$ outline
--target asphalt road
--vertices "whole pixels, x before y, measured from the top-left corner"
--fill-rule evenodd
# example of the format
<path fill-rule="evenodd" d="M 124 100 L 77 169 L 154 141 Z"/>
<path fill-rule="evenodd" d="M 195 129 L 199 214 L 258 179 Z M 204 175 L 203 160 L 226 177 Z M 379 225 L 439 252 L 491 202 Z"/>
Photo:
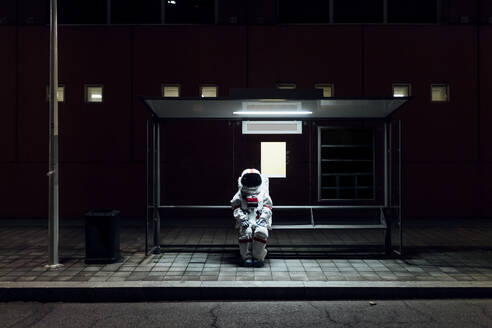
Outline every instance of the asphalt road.
<path fill-rule="evenodd" d="M 492 299 L 474 299 L 472 300 L 424 300 L 368 301 L 256 302 L 185 302 L 139 303 L 0 303 L 0 327 L 213 327 L 217 328 L 228 327 L 346 327 L 424 327 L 428 328 L 439 327 L 492 327 Z"/>

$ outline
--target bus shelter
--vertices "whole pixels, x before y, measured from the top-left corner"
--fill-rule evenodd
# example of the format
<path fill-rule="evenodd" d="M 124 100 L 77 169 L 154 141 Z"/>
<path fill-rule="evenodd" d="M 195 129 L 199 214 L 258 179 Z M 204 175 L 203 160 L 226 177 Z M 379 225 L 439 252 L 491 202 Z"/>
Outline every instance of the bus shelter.
<path fill-rule="evenodd" d="M 362 99 L 324 98 L 316 91 L 299 96 L 285 93 L 279 95 L 278 91 L 268 94 L 263 93 L 230 98 L 162 98 L 140 97 L 153 116 L 147 123 L 146 132 L 145 211 L 146 229 L 145 248 L 148 255 L 161 253 L 161 212 L 168 210 L 176 211 L 193 209 L 202 211 L 217 210 L 225 212 L 230 206 L 227 200 L 217 204 L 201 204 L 190 199 L 184 204 L 163 203 L 161 195 L 161 135 L 163 122 L 194 120 L 206 125 L 213 121 L 227 121 L 241 126 L 241 134 L 294 134 L 312 122 L 313 135 L 317 134 L 317 143 L 309 141 L 309 149 L 316 149 L 317 171 L 309 174 L 308 188 L 317 189 L 317 197 L 304 204 L 274 203 L 274 211 L 285 213 L 303 213 L 307 221 L 300 223 L 274 224 L 272 229 L 379 229 L 384 231 L 384 236 L 382 252 L 387 255 L 401 256 L 403 252 L 402 168 L 402 124 L 394 116 L 410 98 L 366 98 Z M 341 125 L 356 122 L 369 122 L 381 132 L 381 137 L 370 136 L 379 151 L 380 160 L 375 160 L 374 149 L 371 154 L 364 145 L 331 145 L 330 137 L 337 138 L 337 131 L 318 122 L 336 122 Z M 347 158 L 324 159 L 325 154 L 336 153 L 354 147 L 372 156 L 372 195 L 370 187 L 357 185 L 357 181 L 369 181 L 371 177 L 366 177 L 361 173 L 330 173 L 330 168 L 337 165 L 347 168 L 368 163 L 371 159 L 353 159 L 354 155 L 349 154 Z M 349 213 L 360 213 L 334 222 L 320 220 L 326 212 Z M 347 193 L 358 196 L 360 200 L 346 200 L 340 197 Z M 369 211 L 374 220 L 360 220 Z M 344 186 L 341 182 L 351 180 L 352 185 Z M 235 157 L 230 162 L 238 161 Z M 363 174 L 370 176 L 370 171 Z"/>

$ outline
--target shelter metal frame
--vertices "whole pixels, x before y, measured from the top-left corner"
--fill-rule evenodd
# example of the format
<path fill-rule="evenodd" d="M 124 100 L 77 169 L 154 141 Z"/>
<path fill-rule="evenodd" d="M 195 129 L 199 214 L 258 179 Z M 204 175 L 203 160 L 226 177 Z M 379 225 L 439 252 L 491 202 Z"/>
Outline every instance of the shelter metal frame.
<path fill-rule="evenodd" d="M 307 99 L 302 107 L 309 107 L 314 116 L 298 118 L 303 120 L 340 119 L 347 120 L 377 118 L 383 119 L 384 129 L 384 204 L 374 205 L 285 205 L 275 206 L 275 210 L 304 209 L 309 210 L 310 224 L 278 225 L 273 225 L 271 229 L 384 229 L 384 254 L 402 256 L 403 252 L 402 168 L 402 127 L 401 120 L 396 120 L 396 139 L 393 135 L 395 122 L 392 121 L 392 115 L 407 102 L 410 98 L 390 99 L 378 99 L 330 99 L 330 105 L 338 106 L 333 113 L 326 113 L 320 105 L 324 99 Z M 215 99 L 211 100 L 203 99 L 189 99 L 141 98 L 152 114 L 152 119 L 146 122 L 145 189 L 145 206 L 146 236 L 145 251 L 147 255 L 153 253 L 158 255 L 161 251 L 160 233 L 161 217 L 159 211 L 163 209 L 229 209 L 228 205 L 161 205 L 160 174 L 160 122 L 166 119 L 218 119 L 222 120 L 265 119 L 285 120 L 293 117 L 288 115 L 281 118 L 274 113 L 269 116 L 254 114 L 239 118 L 232 116 L 232 109 L 238 106 L 236 102 L 253 101 L 265 101 L 265 99 Z M 313 213 L 314 209 L 358 209 L 362 210 L 379 209 L 379 224 L 316 224 Z M 336 109 L 343 109 L 347 105 L 358 106 L 356 110 L 346 116 Z M 228 109 L 224 105 L 221 112 L 216 111 L 211 113 L 205 109 L 223 103 L 229 103 Z M 199 245 L 186 245 L 186 246 L 209 247 L 224 247 L 233 245 Z M 397 197 L 394 196 L 394 180 L 396 174 Z M 302 245 L 275 245 L 275 247 L 296 247 Z M 382 106 L 386 107 L 383 111 L 379 110 Z M 177 112 L 174 107 L 180 107 Z M 152 245 L 148 243 L 150 237 Z M 149 233 L 149 226 L 151 231 L 151 237 Z M 398 162 L 396 167 L 394 161 Z"/>

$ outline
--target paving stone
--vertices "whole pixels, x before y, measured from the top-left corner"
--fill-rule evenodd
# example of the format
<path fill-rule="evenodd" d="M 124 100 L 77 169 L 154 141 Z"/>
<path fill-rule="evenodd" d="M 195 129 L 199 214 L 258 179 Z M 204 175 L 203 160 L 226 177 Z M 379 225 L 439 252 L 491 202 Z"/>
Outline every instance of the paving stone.
<path fill-rule="evenodd" d="M 172 276 L 170 275 L 175 276 L 182 276 L 184 273 L 184 271 L 168 271 L 167 270 L 166 275 Z"/>
<path fill-rule="evenodd" d="M 74 276 L 59 276 L 57 277 L 52 277 L 54 278 L 50 281 L 71 281 L 73 277 Z"/>
<path fill-rule="evenodd" d="M 29 227 L 21 230 L 33 246 L 26 247 L 11 233 L 3 234 L 0 243 L 0 281 L 14 281 L 20 277 L 33 277 L 37 280 L 82 281 L 98 277 L 105 278 L 109 276 L 118 280 L 122 278 L 158 279 L 164 276 L 178 280 L 186 276 L 198 275 L 206 279 L 243 279 L 252 280 L 262 278 L 283 281 L 291 280 L 290 272 L 298 278 L 320 279 L 324 274 L 326 281 L 352 279 L 362 279 L 375 282 L 376 277 L 380 280 L 414 280 L 447 281 L 492 281 L 492 269 L 490 265 L 492 232 L 492 228 L 465 229 L 456 234 L 457 239 L 445 234 L 451 233 L 453 229 L 440 227 L 431 229 L 425 228 L 425 235 L 414 232 L 415 239 L 409 231 L 406 236 L 406 245 L 425 245 L 425 250 L 405 259 L 288 259 L 268 257 L 264 268 L 256 269 L 238 267 L 238 252 L 230 253 L 175 252 L 171 251 L 147 257 L 142 251 L 143 240 L 139 232 L 129 229 L 122 229 L 121 246 L 124 262 L 104 265 L 85 265 L 84 260 L 84 247 L 83 230 L 67 228 L 61 236 L 63 268 L 57 271 L 46 270 L 43 266 L 47 261 L 45 248 L 46 242 L 45 229 Z M 216 230 L 177 228 L 180 233 L 165 233 L 163 243 L 170 244 L 175 243 L 192 244 L 199 241 L 210 243 L 236 243 L 236 234 L 232 229 L 224 228 L 220 234 Z M 320 235 L 305 232 L 302 238 L 292 237 L 287 233 L 276 231 L 273 241 L 284 244 L 294 241 L 305 244 L 304 251 L 315 250 L 308 245 L 320 242 L 351 245 L 351 238 L 366 238 L 361 232 L 354 235 L 324 232 L 329 240 L 320 239 Z M 459 242 L 478 245 L 486 248 L 478 249 L 461 249 L 457 247 L 447 250 L 428 248 L 429 242 L 441 247 L 443 242 L 451 242 L 460 247 Z M 165 241 L 166 236 L 181 236 L 171 241 Z M 143 277 L 131 273 L 143 272 Z M 189 231 L 193 233 L 184 237 Z M 224 274 L 227 270 L 231 275 Z M 316 238 L 306 237 L 312 235 Z"/>
<path fill-rule="evenodd" d="M 126 278 L 124 277 L 112 277 L 114 276 L 110 277 L 106 280 L 109 282 L 120 282 L 125 281 Z"/>
<path fill-rule="evenodd" d="M 451 267 L 439 267 L 439 268 L 442 272 L 451 273 L 456 273 L 458 272 L 457 268 Z"/>
<path fill-rule="evenodd" d="M 105 281 L 110 278 L 108 277 L 98 277 L 94 276 L 92 277 L 87 281 L 92 282 L 101 282 Z"/>
<path fill-rule="evenodd" d="M 36 279 L 38 277 L 36 276 L 22 276 L 18 277 L 15 281 L 32 281 Z"/>
<path fill-rule="evenodd" d="M 181 281 L 182 276 L 167 276 L 167 275 L 161 280 L 168 281 Z"/>

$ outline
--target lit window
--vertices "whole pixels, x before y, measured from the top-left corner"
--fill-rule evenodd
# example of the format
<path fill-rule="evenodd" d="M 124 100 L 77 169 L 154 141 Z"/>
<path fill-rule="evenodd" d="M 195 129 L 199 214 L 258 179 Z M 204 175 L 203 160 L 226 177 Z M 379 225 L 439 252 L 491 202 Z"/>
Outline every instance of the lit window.
<path fill-rule="evenodd" d="M 59 85 L 57 89 L 57 95 L 56 95 L 58 103 L 59 102 L 64 102 L 65 98 L 65 88 L 63 85 Z M 50 94 L 50 90 L 48 85 L 46 89 L 47 93 L 47 101 L 49 101 Z"/>
<path fill-rule="evenodd" d="M 294 83 L 277 83 L 277 89 L 296 89 L 296 84 Z"/>
<path fill-rule="evenodd" d="M 286 142 L 261 142 L 261 173 L 267 177 L 278 178 L 286 178 Z"/>
<path fill-rule="evenodd" d="M 200 94 L 202 98 L 216 98 L 218 94 L 218 87 L 214 85 L 204 85 L 200 87 Z"/>
<path fill-rule="evenodd" d="M 165 97 L 180 97 L 180 85 L 176 84 L 167 84 L 162 86 L 162 96 Z"/>
<path fill-rule="evenodd" d="M 90 103 L 97 102 L 103 102 L 103 86 L 90 86 L 86 85 L 85 88 L 86 92 L 86 102 Z"/>
<path fill-rule="evenodd" d="M 394 84 L 392 85 L 393 93 L 393 97 L 409 97 L 411 94 L 411 88 L 410 84 Z"/>
<path fill-rule="evenodd" d="M 431 85 L 431 101 L 434 102 L 448 102 L 449 100 L 449 85 L 445 84 L 435 84 Z"/>
<path fill-rule="evenodd" d="M 324 90 L 323 91 L 323 97 L 328 98 L 333 97 L 334 95 L 334 85 L 332 84 L 317 84 L 316 83 L 315 88 Z"/>

